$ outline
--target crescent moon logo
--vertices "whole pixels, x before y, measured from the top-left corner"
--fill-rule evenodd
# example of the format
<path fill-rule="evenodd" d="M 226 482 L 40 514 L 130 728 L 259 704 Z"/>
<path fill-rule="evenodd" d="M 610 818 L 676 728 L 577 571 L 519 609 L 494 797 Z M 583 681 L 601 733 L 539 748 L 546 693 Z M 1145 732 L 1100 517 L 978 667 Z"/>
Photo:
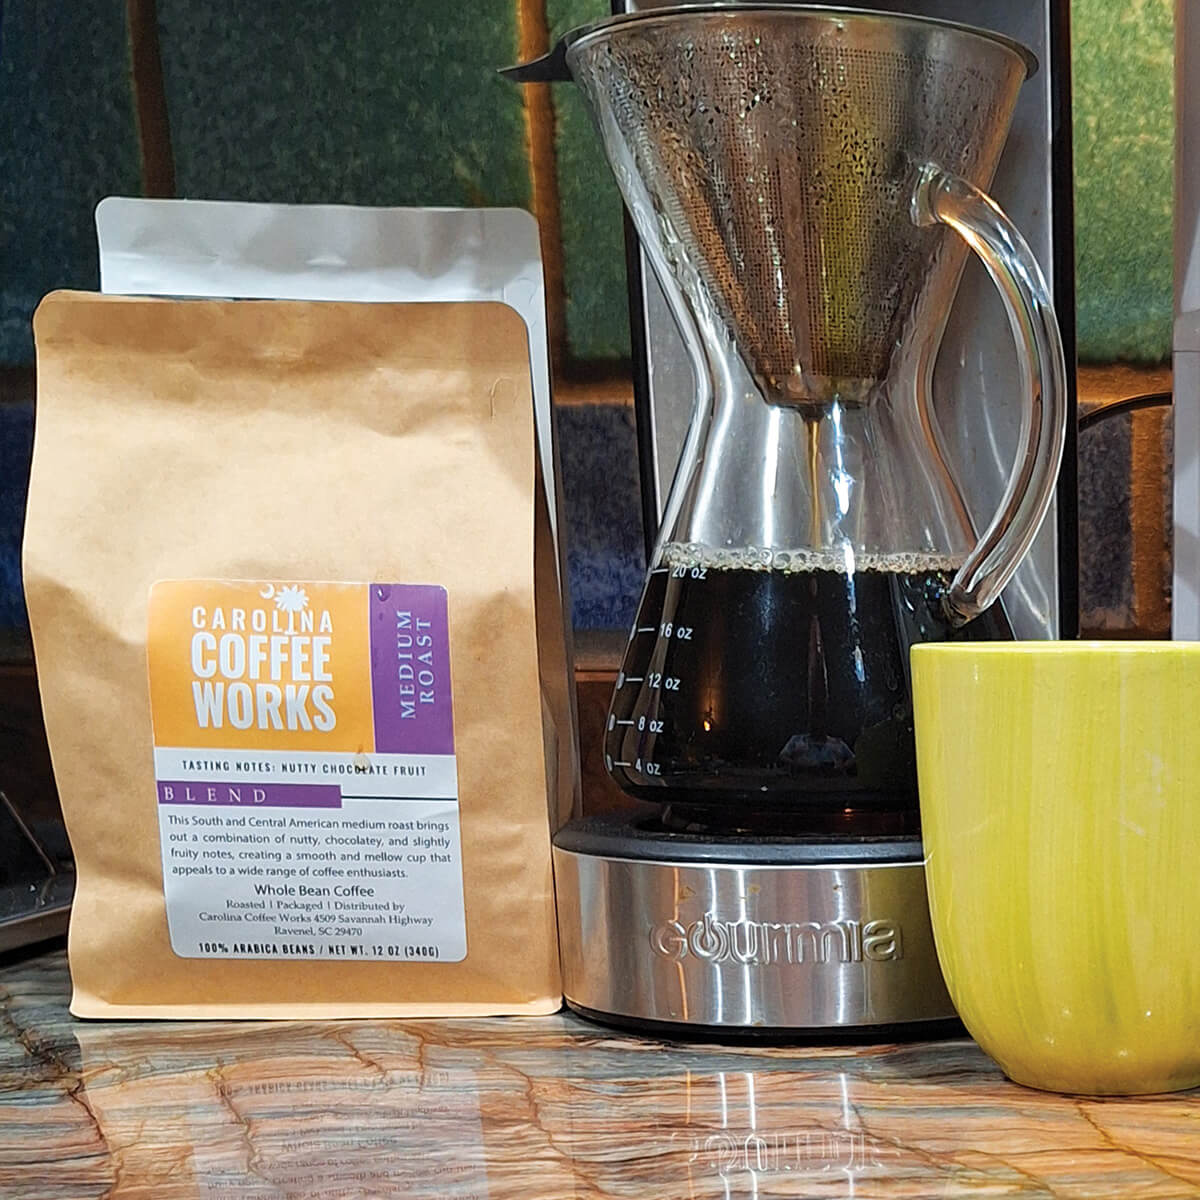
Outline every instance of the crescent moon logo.
<path fill-rule="evenodd" d="M 265 584 L 260 590 L 260 596 L 265 599 L 271 599 L 275 593 L 275 586 L 271 584 Z"/>

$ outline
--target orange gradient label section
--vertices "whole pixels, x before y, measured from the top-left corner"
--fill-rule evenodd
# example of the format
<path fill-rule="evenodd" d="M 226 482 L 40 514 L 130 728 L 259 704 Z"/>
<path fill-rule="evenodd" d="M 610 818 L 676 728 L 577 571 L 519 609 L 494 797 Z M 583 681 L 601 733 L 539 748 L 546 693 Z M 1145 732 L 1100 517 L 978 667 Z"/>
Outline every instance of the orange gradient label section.
<path fill-rule="evenodd" d="M 148 661 L 155 746 L 228 750 L 294 750 L 371 753 L 374 749 L 368 589 L 365 584 L 201 581 L 158 581 L 151 589 L 148 626 Z"/>

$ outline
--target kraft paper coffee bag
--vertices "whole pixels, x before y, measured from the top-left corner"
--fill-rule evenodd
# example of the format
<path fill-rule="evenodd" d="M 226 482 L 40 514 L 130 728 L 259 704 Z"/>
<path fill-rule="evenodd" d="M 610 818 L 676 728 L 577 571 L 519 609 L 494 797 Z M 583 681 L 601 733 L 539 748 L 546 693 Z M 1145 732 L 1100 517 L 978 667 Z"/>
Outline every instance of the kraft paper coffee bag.
<path fill-rule="evenodd" d="M 560 1004 L 549 846 L 556 721 L 539 680 L 534 573 L 534 440 L 526 327 L 506 305 L 143 300 L 58 292 L 37 311 L 38 416 L 25 545 L 25 582 L 50 748 L 79 876 L 69 943 L 76 1015 L 95 1017 L 292 1017 L 549 1012 Z"/>

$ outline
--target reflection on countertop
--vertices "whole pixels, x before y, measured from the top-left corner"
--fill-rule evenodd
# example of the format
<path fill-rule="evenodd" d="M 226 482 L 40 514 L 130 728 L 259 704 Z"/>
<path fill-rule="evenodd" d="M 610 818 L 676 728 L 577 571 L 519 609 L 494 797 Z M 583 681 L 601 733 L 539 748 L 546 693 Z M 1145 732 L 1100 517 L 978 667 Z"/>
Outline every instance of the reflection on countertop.
<path fill-rule="evenodd" d="M 293 1197 L 404 1197 L 410 1200 L 587 1200 L 610 1197 L 667 1200 L 719 1197 L 1171 1197 L 1200 1196 L 1200 1093 L 1137 1100 L 1082 1100 L 1033 1092 L 1008 1083 L 970 1042 L 791 1048 L 667 1044 L 610 1033 L 566 1015 L 525 1019 L 302 1023 L 83 1023 L 67 1015 L 68 981 L 64 955 L 56 951 L 0 964 L 0 1196 L 40 1200 L 107 1196 L 151 1200 L 280 1200 Z"/>

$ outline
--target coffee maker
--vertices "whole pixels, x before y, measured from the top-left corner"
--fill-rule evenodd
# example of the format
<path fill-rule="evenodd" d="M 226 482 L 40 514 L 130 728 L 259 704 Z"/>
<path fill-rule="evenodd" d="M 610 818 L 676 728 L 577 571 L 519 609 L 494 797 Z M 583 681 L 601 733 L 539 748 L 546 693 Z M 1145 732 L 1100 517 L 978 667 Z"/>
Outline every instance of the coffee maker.
<path fill-rule="evenodd" d="M 993 30 L 1031 48 L 1039 68 L 1021 87 L 1005 147 L 989 192 L 1020 229 L 1036 255 L 1050 285 L 1068 364 L 1074 364 L 1074 233 L 1069 1 L 1059 0 L 872 0 L 852 6 L 859 10 L 923 15 Z M 999 500 L 1016 438 L 1019 413 L 1001 402 L 1010 394 L 1017 371 L 1000 303 L 979 264 L 969 261 L 963 273 L 935 369 L 934 404 L 955 467 L 971 476 L 975 519 L 983 519 Z M 692 372 L 683 341 L 630 220 L 625 220 L 633 371 L 647 556 L 651 553 L 691 415 L 693 400 Z M 1072 638 L 1078 635 L 1077 496 L 1075 428 L 1070 421 L 1053 512 L 1003 595 L 1005 608 L 1019 638 Z M 669 7 L 673 0 L 613 0 L 613 13 L 649 12 Z M 1074 412 L 1075 380 L 1068 370 L 1068 387 Z"/>
<path fill-rule="evenodd" d="M 565 996 L 575 1010 L 608 1022 L 672 1033 L 763 1035 L 921 1031 L 953 1017 L 929 931 L 915 793 L 906 646 L 917 640 L 1071 634 L 1073 478 L 1058 485 L 1057 520 L 1048 521 L 1073 404 L 1048 287 L 1021 235 L 980 189 L 992 185 L 1019 86 L 1036 64 L 1020 43 L 939 20 L 752 3 L 646 10 L 575 32 L 521 78 L 573 78 L 585 91 L 633 220 L 631 268 L 648 527 L 655 529 L 647 583 L 618 678 L 606 729 L 605 765 L 627 793 L 652 807 L 571 821 L 554 840 Z M 1014 198 L 1027 206 L 1069 328 L 1069 219 L 1055 165 L 1065 152 L 1049 135 L 1066 114 L 1060 76 L 1017 116 Z M 1042 10 L 1041 46 L 1064 56 L 1065 17 Z M 961 281 L 967 249 L 939 224 L 962 235 L 987 269 Z"/>

